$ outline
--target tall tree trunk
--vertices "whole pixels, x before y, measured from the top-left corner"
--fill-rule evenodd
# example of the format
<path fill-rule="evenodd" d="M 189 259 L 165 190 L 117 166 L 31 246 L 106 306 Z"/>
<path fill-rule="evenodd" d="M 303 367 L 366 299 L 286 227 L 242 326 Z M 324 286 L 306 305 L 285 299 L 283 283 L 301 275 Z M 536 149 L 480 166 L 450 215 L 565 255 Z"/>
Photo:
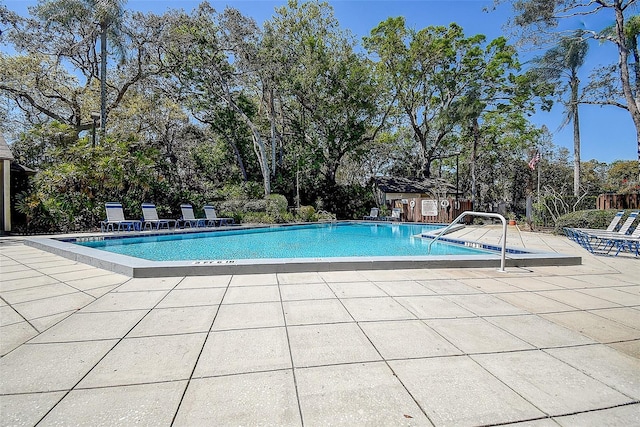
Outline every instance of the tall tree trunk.
<path fill-rule="evenodd" d="M 580 144 L 579 116 L 578 109 L 578 99 L 579 81 L 578 77 L 574 74 L 571 79 L 570 83 L 571 91 L 571 108 L 570 112 L 573 123 L 574 154 L 574 196 L 578 197 L 580 194 L 580 177 L 581 173 Z"/>
<path fill-rule="evenodd" d="M 473 137 L 471 157 L 470 163 L 471 177 L 471 191 L 472 211 L 475 211 L 476 202 L 477 198 L 476 177 L 476 170 L 477 150 L 480 143 L 480 134 L 478 120 L 475 116 L 472 122 L 472 133 Z"/>
<path fill-rule="evenodd" d="M 619 65 L 622 87 L 628 109 L 630 113 L 636 129 L 636 134 L 638 154 L 638 160 L 640 163 L 640 108 L 631 88 L 629 73 L 628 60 L 629 50 L 625 43 L 626 37 L 624 33 L 624 17 L 622 8 L 618 4 L 615 8 L 616 22 L 616 42 L 618 47 L 619 57 Z M 639 178 L 640 180 L 640 171 Z"/>
<path fill-rule="evenodd" d="M 106 96 L 107 52 L 107 24 L 103 23 L 101 26 L 100 41 L 101 39 L 101 60 L 100 67 L 101 65 L 100 76 L 100 127 L 103 134 L 105 133 L 107 117 L 106 112 Z"/>

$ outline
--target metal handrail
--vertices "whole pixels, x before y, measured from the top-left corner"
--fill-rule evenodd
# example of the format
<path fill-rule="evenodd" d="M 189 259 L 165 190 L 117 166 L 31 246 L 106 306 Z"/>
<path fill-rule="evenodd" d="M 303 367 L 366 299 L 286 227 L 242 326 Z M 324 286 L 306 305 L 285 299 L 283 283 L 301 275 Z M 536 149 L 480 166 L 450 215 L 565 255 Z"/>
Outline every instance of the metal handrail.
<path fill-rule="evenodd" d="M 469 215 L 473 216 L 477 216 L 493 218 L 497 218 L 501 220 L 503 227 L 502 245 L 501 252 L 501 264 L 499 272 L 505 272 L 506 247 L 507 225 L 506 219 L 502 215 L 493 213 L 479 212 L 469 211 L 465 211 L 458 216 L 455 220 L 446 227 L 429 243 L 428 250 L 428 254 L 430 254 L 432 244 L 437 240 L 444 234 L 454 225 L 460 220 L 464 217 Z"/>

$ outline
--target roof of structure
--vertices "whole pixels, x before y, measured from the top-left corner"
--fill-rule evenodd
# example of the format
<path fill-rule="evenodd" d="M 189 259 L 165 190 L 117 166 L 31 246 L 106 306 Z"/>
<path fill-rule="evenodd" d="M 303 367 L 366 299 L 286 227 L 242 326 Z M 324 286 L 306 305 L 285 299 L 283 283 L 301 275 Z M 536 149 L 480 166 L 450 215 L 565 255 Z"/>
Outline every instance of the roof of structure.
<path fill-rule="evenodd" d="M 14 158 L 9 147 L 4 138 L 2 134 L 0 134 L 0 160 L 13 160 Z"/>
<path fill-rule="evenodd" d="M 412 179 L 400 177 L 377 176 L 373 179 L 380 190 L 386 193 L 430 193 L 443 190 L 455 193 L 455 187 L 443 179 L 439 178 Z"/>

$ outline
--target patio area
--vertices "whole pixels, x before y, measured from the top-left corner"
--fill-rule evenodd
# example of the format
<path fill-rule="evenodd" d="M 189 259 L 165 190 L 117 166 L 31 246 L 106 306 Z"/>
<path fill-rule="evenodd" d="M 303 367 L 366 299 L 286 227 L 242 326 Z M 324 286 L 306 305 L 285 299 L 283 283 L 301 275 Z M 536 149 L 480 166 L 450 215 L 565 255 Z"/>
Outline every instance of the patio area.
<path fill-rule="evenodd" d="M 510 226 L 507 245 L 582 256 L 580 266 L 508 268 L 505 274 L 493 268 L 393 270 L 152 278 L 131 278 L 82 264 L 24 245 L 20 238 L 0 238 L 0 425 L 115 425 L 186 426 L 284 425 L 459 426 L 510 424 L 537 426 L 640 425 L 640 260 L 630 255 L 595 257 L 565 237 L 526 232 Z M 497 244 L 500 227 L 467 227 L 452 236 Z"/>

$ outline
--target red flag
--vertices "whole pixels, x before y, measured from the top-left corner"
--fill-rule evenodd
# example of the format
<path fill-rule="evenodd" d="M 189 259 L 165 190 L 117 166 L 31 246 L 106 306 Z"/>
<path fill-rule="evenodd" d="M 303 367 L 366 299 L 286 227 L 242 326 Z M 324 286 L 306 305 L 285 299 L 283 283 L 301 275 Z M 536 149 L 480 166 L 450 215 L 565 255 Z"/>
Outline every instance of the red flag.
<path fill-rule="evenodd" d="M 537 163 L 539 163 L 541 158 L 540 155 L 539 151 L 536 151 L 535 155 L 533 157 L 529 162 L 528 164 L 530 169 L 535 171 L 535 167 Z"/>

